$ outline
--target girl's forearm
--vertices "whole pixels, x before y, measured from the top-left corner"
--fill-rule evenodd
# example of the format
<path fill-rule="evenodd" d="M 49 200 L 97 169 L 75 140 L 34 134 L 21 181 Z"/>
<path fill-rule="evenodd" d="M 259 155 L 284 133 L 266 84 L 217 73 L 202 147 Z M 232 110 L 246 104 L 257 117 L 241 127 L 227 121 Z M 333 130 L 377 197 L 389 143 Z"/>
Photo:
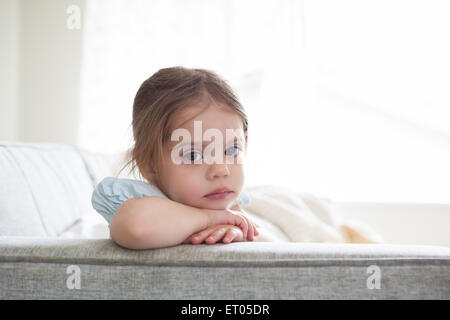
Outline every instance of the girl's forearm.
<path fill-rule="evenodd" d="M 110 224 L 110 230 L 111 238 L 118 244 L 124 247 L 132 249 L 145 249 L 167 247 L 180 244 L 191 235 L 208 227 L 211 223 L 207 211 L 182 204 L 172 200 L 159 197 L 150 196 L 149 197 L 130 199 L 124 202 L 115 214 Z"/>

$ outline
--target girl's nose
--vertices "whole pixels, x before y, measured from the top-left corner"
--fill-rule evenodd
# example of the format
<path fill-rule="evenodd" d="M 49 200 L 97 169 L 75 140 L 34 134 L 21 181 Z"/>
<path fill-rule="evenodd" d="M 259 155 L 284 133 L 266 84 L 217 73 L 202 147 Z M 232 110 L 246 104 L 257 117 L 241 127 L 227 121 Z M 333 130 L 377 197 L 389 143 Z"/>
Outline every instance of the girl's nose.
<path fill-rule="evenodd" d="M 230 175 L 230 172 L 227 164 L 225 163 L 220 164 L 218 163 L 214 163 L 210 165 L 209 166 L 207 174 L 207 178 L 211 180 L 212 179 L 219 177 L 226 177 Z"/>

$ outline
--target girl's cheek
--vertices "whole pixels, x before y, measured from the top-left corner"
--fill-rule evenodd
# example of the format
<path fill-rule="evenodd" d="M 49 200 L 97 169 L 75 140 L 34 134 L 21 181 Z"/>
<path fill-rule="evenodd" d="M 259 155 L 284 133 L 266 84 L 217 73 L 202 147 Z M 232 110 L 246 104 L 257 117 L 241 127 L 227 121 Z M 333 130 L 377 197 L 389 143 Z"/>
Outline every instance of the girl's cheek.
<path fill-rule="evenodd" d="M 231 170 L 232 179 L 236 186 L 237 188 L 238 186 L 241 187 L 241 189 L 245 182 L 245 174 L 243 165 L 234 165 Z"/>
<path fill-rule="evenodd" d="M 188 172 L 180 172 L 177 178 L 177 184 L 176 182 L 177 190 L 177 194 L 181 201 L 185 203 L 189 203 L 194 199 L 202 198 L 204 195 L 203 193 L 205 188 L 204 183 L 201 178 L 201 175 L 197 173 L 195 174 Z"/>

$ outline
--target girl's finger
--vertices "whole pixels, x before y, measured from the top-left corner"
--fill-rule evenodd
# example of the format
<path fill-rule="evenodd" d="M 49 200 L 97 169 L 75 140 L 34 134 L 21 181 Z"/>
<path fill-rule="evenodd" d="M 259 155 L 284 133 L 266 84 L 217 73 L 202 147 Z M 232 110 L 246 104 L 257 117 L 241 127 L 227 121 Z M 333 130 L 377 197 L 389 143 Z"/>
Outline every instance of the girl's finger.
<path fill-rule="evenodd" d="M 255 224 L 253 225 L 255 226 L 254 229 L 255 235 L 259 235 L 261 233 L 257 230 L 257 226 L 259 229 L 259 225 Z"/>
<path fill-rule="evenodd" d="M 251 223 L 246 217 L 248 224 L 249 228 L 248 231 L 247 238 L 249 241 L 253 241 L 255 229 L 253 225 L 253 223 Z"/>
<path fill-rule="evenodd" d="M 228 230 L 224 238 L 223 239 L 223 243 L 230 243 L 235 239 L 237 234 L 236 233 L 233 229 L 228 229 Z"/>
<path fill-rule="evenodd" d="M 244 239 L 247 239 L 248 230 L 249 228 L 246 218 L 243 216 L 237 216 L 241 219 L 240 220 L 239 226 L 243 232 Z"/>
<path fill-rule="evenodd" d="M 209 244 L 212 244 L 217 242 L 218 241 L 223 237 L 227 230 L 226 228 L 220 228 L 214 232 L 208 237 L 207 237 L 205 242 Z"/>
<path fill-rule="evenodd" d="M 237 211 L 233 212 L 232 210 L 227 210 L 230 215 L 228 215 L 228 220 L 227 224 L 231 224 L 237 226 L 242 230 L 244 238 L 245 240 L 247 237 L 248 229 L 248 225 L 247 221 L 245 217 L 242 213 L 240 215 Z"/>
<path fill-rule="evenodd" d="M 214 230 L 210 229 L 207 229 L 193 235 L 192 236 L 191 242 L 194 244 L 198 244 L 203 242 Z"/>

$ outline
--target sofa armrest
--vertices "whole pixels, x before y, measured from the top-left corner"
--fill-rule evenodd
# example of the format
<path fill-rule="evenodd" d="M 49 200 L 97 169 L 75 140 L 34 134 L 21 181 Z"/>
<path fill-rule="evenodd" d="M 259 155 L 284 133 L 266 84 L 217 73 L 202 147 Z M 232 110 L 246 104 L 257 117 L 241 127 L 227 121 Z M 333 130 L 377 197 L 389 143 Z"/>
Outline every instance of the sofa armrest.
<path fill-rule="evenodd" d="M 239 242 L 228 244 L 202 245 L 182 245 L 166 248 L 146 250 L 129 250 L 116 245 L 111 239 L 71 239 L 49 238 L 0 237 L 0 299 L 450 299 L 450 247 L 376 244 L 282 243 Z"/>

